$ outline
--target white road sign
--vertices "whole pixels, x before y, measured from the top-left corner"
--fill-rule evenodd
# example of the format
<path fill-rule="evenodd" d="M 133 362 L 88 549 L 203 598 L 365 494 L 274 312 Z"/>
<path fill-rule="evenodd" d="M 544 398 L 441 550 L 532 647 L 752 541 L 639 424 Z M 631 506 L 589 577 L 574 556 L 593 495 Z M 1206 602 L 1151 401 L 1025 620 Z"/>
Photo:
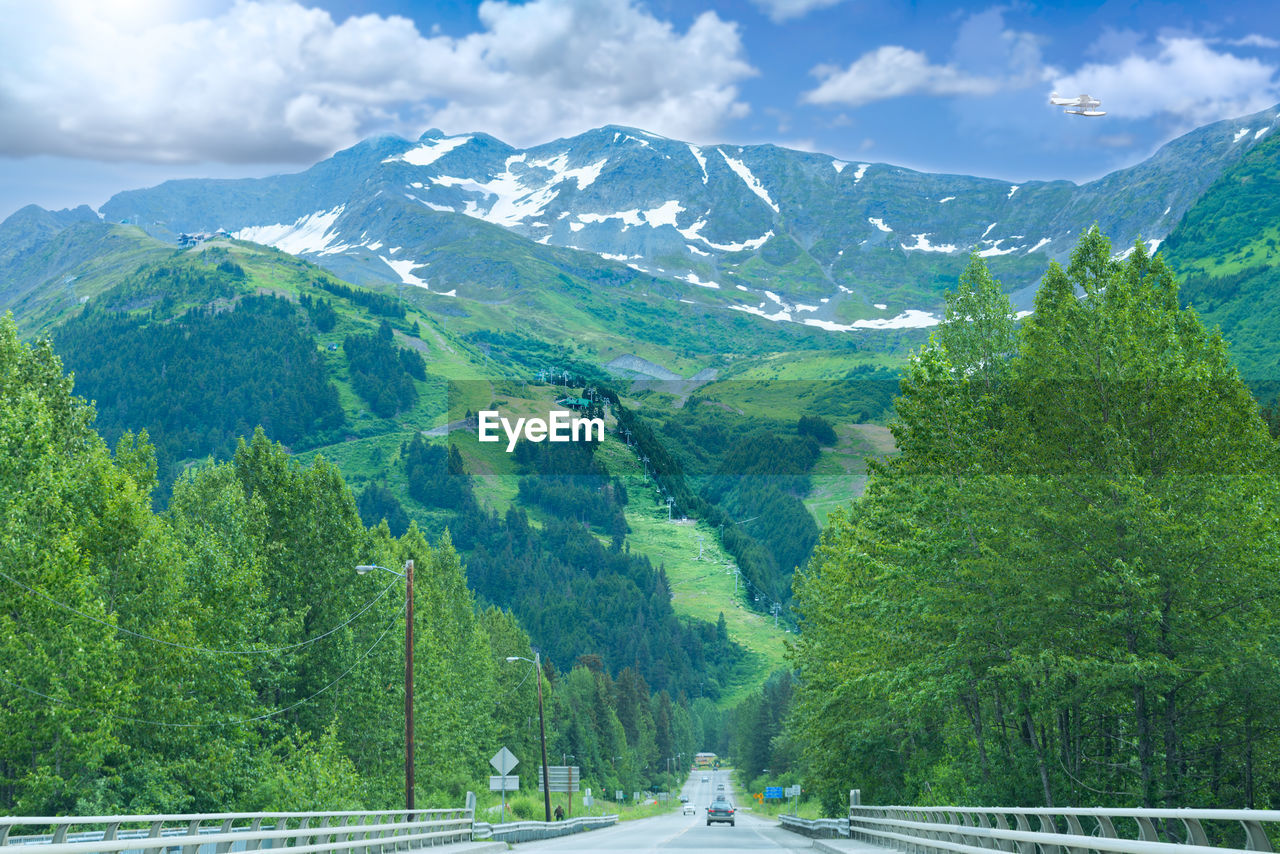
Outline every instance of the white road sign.
<path fill-rule="evenodd" d="M 498 773 L 500 775 L 508 775 L 513 768 L 520 762 L 505 746 L 490 760 L 490 763 Z"/>

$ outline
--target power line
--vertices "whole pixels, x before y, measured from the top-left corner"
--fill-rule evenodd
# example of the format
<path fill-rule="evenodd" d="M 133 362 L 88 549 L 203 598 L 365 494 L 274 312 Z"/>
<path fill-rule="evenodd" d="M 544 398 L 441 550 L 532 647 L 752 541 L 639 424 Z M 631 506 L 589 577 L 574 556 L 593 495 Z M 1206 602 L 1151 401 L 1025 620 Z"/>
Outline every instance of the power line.
<path fill-rule="evenodd" d="M 125 634 L 168 646 L 195 652 L 213 654 L 244 655 L 265 654 L 289 651 L 318 641 L 340 630 L 365 613 L 391 589 L 397 582 L 393 580 L 362 608 L 341 624 L 317 636 L 297 643 L 279 647 L 247 650 L 225 650 L 191 646 L 158 638 L 131 630 L 78 610 L 71 606 L 61 602 L 44 592 L 27 585 L 0 570 L 1 576 L 30 593 L 41 597 L 67 611 Z"/>
<path fill-rule="evenodd" d="M 404 613 L 406 607 L 402 605 L 397 615 L 397 620 L 391 621 L 374 643 L 345 671 L 328 684 L 311 695 L 286 707 L 257 716 L 220 722 L 202 723 L 184 723 L 162 722 L 112 714 L 76 704 L 43 693 L 14 682 L 0 675 L 0 682 L 42 698 L 76 710 L 85 711 L 104 717 L 126 722 L 177 728 L 196 728 L 230 726 L 264 720 L 285 713 L 306 703 L 327 691 L 348 675 L 352 670 L 372 653 L 397 621 L 400 614 Z"/>

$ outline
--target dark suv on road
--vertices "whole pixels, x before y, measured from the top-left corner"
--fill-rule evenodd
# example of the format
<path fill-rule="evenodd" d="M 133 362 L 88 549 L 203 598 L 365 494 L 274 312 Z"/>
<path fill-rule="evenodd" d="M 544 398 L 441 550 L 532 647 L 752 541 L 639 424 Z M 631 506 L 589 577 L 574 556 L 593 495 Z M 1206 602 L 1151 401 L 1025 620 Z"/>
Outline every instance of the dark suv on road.
<path fill-rule="evenodd" d="M 727 801 L 722 799 L 718 799 L 711 804 L 707 809 L 707 825 L 709 826 L 714 822 L 727 822 L 733 827 L 735 823 L 734 815 L 735 811 L 733 805 Z"/>

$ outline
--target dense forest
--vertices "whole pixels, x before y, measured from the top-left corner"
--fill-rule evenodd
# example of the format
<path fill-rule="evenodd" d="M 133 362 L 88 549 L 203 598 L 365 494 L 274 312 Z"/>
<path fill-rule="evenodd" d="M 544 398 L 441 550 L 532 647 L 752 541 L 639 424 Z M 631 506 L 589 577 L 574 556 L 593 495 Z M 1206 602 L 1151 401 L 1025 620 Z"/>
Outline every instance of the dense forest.
<path fill-rule="evenodd" d="M 1280 570 L 1277 447 L 1219 337 L 1180 305 L 1178 283 L 1160 259 L 1148 257 L 1140 243 L 1120 262 L 1096 228 L 1082 238 L 1066 268 L 1052 264 L 1037 295 L 1034 313 L 1018 327 L 1008 301 L 976 257 L 947 303 L 946 319 L 905 371 L 892 428 L 900 455 L 876 467 L 864 499 L 831 517 L 816 554 L 795 585 L 803 632 L 793 654 L 798 673 L 786 735 L 801 751 L 809 782 L 835 810 L 855 783 L 870 803 L 969 803 L 1274 808 L 1280 804 Z"/>
<path fill-rule="evenodd" d="M 465 554 L 469 581 L 480 601 L 512 611 L 547 657 L 558 663 L 591 662 L 613 678 L 629 667 L 654 691 L 667 691 L 675 698 L 720 697 L 746 653 L 730 640 L 724 627 L 677 617 L 671 606 L 671 592 L 664 573 L 625 545 L 626 523 L 622 513 L 627 491 L 595 460 L 593 443 L 523 444 L 516 454 L 528 471 L 520 480 L 518 494 L 525 507 L 514 507 L 502 515 L 485 511 L 478 504 L 456 448 L 445 449 L 416 436 L 401 450 L 411 495 L 429 507 L 452 511 L 446 524 L 457 548 Z M 545 511 L 542 524 L 531 523 L 529 512 Z M 384 505 L 377 510 L 394 514 L 397 506 Z"/>
<path fill-rule="evenodd" d="M 49 344 L 22 345 L 11 317 L 0 320 L 0 575 L 5 604 L 0 620 L 0 811 L 32 815 L 393 807 L 402 802 L 403 657 L 397 641 L 404 607 L 402 582 L 385 574 L 357 575 L 357 563 L 394 567 L 415 560 L 415 691 L 417 752 L 420 803 L 457 804 L 467 788 L 484 790 L 487 757 L 503 745 L 536 766 L 537 716 L 532 668 L 505 662 L 506 656 L 533 656 L 529 635 L 510 611 L 477 606 L 456 550 L 446 534 L 430 544 L 413 524 L 400 536 L 361 524 L 355 500 L 336 470 L 321 460 L 304 469 L 260 430 L 238 445 L 230 461 L 195 466 L 177 480 L 166 512 L 152 511 L 157 458 L 145 435 L 122 434 L 113 455 L 93 427 L 94 409 L 75 396 Z M 550 749 L 574 754 L 588 784 L 631 791 L 664 784 L 668 758 L 696 750 L 694 704 L 650 682 L 629 663 L 615 672 L 588 655 L 543 662 Z M 710 626 L 703 645 L 728 647 L 721 627 Z M 636 578 L 661 593 L 661 575 L 651 571 Z"/>
<path fill-rule="evenodd" d="M 147 425 L 155 439 L 162 492 L 166 494 L 180 472 L 180 461 L 212 455 L 228 459 L 238 437 L 248 436 L 261 425 L 277 440 L 292 445 L 330 433 L 345 422 L 336 390 L 303 316 L 294 303 L 274 296 L 243 296 L 222 308 L 195 307 L 163 322 L 164 308 L 181 294 L 196 300 L 220 292 L 217 270 L 170 292 L 149 313 L 131 314 L 98 306 L 97 300 L 57 330 L 55 341 L 60 356 L 75 375 L 77 393 L 95 402 L 101 415 L 97 426 L 111 443 L 125 431 Z M 161 268 L 109 292 L 103 304 L 109 306 L 147 295 L 153 287 L 174 286 L 178 276 L 192 277 L 190 270 Z"/>

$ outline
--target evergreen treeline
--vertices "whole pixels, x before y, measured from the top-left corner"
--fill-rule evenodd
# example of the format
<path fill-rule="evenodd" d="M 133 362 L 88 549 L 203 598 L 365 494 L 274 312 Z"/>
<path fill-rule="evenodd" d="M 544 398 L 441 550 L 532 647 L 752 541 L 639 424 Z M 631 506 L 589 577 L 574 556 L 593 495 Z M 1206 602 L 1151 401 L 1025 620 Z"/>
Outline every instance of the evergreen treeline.
<path fill-rule="evenodd" d="M 335 328 L 337 321 L 337 314 L 330 301 L 322 298 L 313 298 L 308 294 L 303 293 L 300 297 L 300 303 L 306 312 L 311 321 L 320 332 L 330 332 Z"/>
<path fill-rule="evenodd" d="M 396 297 L 361 288 L 356 288 L 324 278 L 314 278 L 311 283 L 315 286 L 365 308 L 372 314 L 385 317 L 403 318 L 407 315 L 403 305 Z"/>
<path fill-rule="evenodd" d="M 395 569 L 415 560 L 415 732 L 419 804 L 457 805 L 468 788 L 484 791 L 488 757 L 505 744 L 528 765 L 537 767 L 537 685 L 528 666 L 507 656 L 533 657 L 528 636 L 509 611 L 476 608 L 460 561 L 447 535 L 431 546 L 413 525 L 398 539 L 384 526 L 365 529 L 342 477 L 321 459 L 305 470 L 259 430 L 225 462 L 192 468 L 179 479 L 163 516 L 149 507 L 157 466 L 145 435 L 124 434 L 113 456 L 92 428 L 93 409 L 75 396 L 49 345 L 23 346 L 10 316 L 0 319 L 0 553 L 0 662 L 0 812 L 32 815 L 395 808 L 403 804 L 403 582 L 385 573 L 358 576 L 355 565 L 370 562 Z M 698 749 L 690 706 L 626 665 L 614 676 L 588 655 L 569 671 L 556 670 L 548 657 L 542 673 L 551 750 L 573 754 L 587 785 L 631 791 L 672 782 L 663 773 L 670 759 Z M 708 643 L 731 647 L 721 628 L 708 626 Z M 566 536 L 562 551 L 578 573 L 580 558 Z M 657 572 L 647 582 L 665 590 Z"/>
<path fill-rule="evenodd" d="M 481 600 L 513 611 L 549 660 L 563 664 L 597 658 L 605 673 L 616 676 L 629 666 L 655 691 L 667 691 L 674 697 L 719 697 L 746 653 L 729 639 L 724 627 L 677 617 L 670 605 L 671 592 L 664 573 L 622 546 L 627 527 L 621 509 L 627 495 L 616 481 L 605 478 L 589 443 L 539 443 L 524 452 L 527 464 L 576 474 L 532 474 L 522 477 L 518 495 L 539 507 L 541 502 L 568 511 L 540 527 L 532 526 L 524 509 L 512 508 L 502 517 L 484 512 L 475 500 L 455 447 L 447 453 L 415 436 L 403 450 L 412 493 L 430 507 L 455 511 L 448 524 L 456 542 L 466 555 L 470 583 Z M 611 536 L 612 546 L 603 545 L 592 530 Z M 592 524 L 590 514 L 598 515 L 603 525 Z"/>
<path fill-rule="evenodd" d="M 420 433 L 415 433 L 411 440 L 400 447 L 410 496 L 429 507 L 451 510 L 471 509 L 475 501 L 460 453 L 453 445 L 447 452 L 443 447 L 426 442 Z"/>
<path fill-rule="evenodd" d="M 348 362 L 352 387 L 369 405 L 372 411 L 380 417 L 389 418 L 399 412 L 410 408 L 417 402 L 418 394 L 414 379 L 425 380 L 425 364 L 420 354 L 414 351 L 397 347 L 393 340 L 393 331 L 385 319 L 376 333 L 347 335 L 342 345 Z"/>
<path fill-rule="evenodd" d="M 261 425 L 272 437 L 287 444 L 299 444 L 340 426 L 345 420 L 323 359 L 295 306 L 284 298 L 245 295 L 228 310 L 195 308 L 164 324 L 144 314 L 126 314 L 98 308 L 95 302 L 56 331 L 56 344 L 66 366 L 75 373 L 76 393 L 96 402 L 100 415 L 99 427 L 110 442 L 127 430 L 147 429 L 155 441 L 161 482 L 167 489 L 181 472 L 181 461 L 211 455 L 228 458 L 236 440 Z M 218 277 L 187 268 L 158 268 L 133 280 L 149 286 L 187 284 L 186 296 L 198 285 L 203 295 L 217 290 Z M 133 290 L 128 282 L 124 288 L 111 291 L 103 302 L 116 305 Z"/>
<path fill-rule="evenodd" d="M 810 784 L 835 809 L 855 784 L 868 802 L 1276 808 L 1280 801 L 1280 570 L 1277 447 L 1221 341 L 1179 304 L 1179 286 L 1167 267 L 1138 244 L 1122 263 L 1096 228 L 1082 238 L 1066 268 L 1051 264 L 1036 298 L 1035 311 L 1018 329 L 1009 303 L 976 256 L 948 301 L 946 319 L 905 372 L 892 429 L 901 454 L 875 469 L 865 498 L 831 519 L 809 570 L 796 583 L 803 630 L 794 653 L 799 672 L 790 737 L 802 745 Z"/>
<path fill-rule="evenodd" d="M 166 263 L 144 265 L 94 301 L 95 307 L 111 312 L 134 311 L 141 308 L 147 308 L 153 318 L 167 319 L 191 306 L 203 306 L 220 299 L 233 299 L 241 290 L 247 274 L 224 249 L 202 251 L 198 261 L 186 264 Z"/>

